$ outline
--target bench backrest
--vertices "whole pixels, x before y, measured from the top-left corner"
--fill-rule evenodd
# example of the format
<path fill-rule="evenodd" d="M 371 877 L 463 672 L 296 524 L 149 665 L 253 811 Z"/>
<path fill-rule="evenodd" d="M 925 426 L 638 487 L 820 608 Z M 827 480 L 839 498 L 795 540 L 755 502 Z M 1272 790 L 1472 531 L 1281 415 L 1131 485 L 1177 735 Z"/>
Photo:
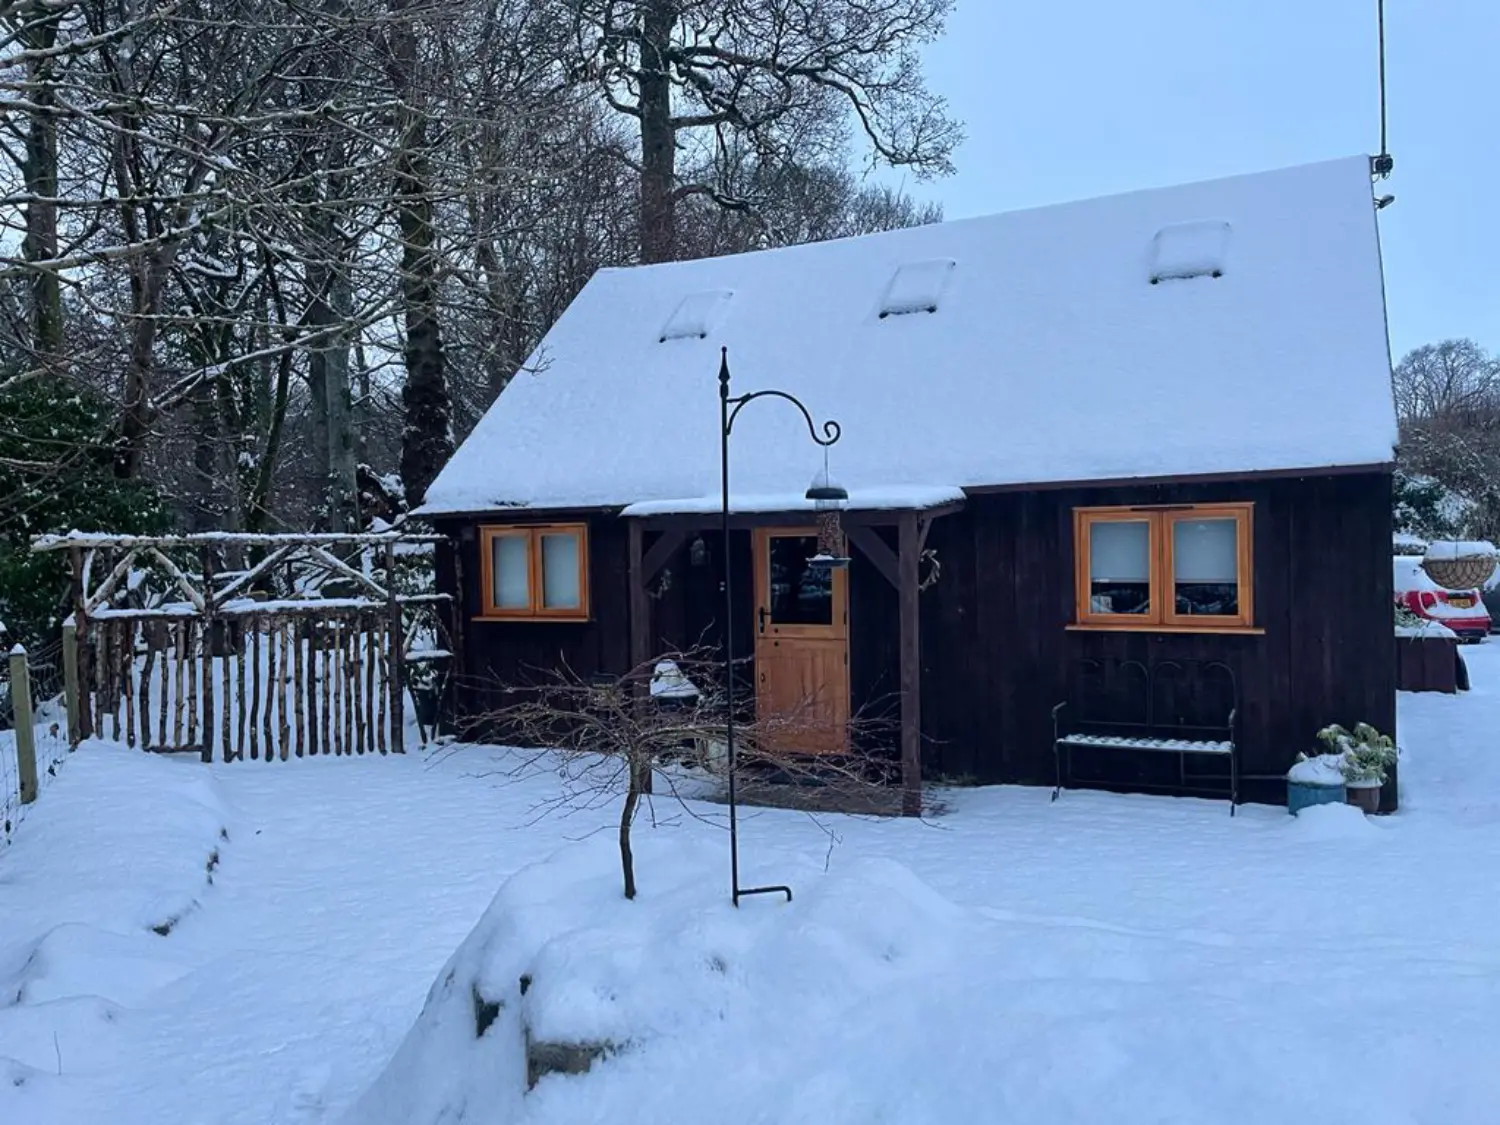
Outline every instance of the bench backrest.
<path fill-rule="evenodd" d="M 1238 706 L 1237 683 L 1231 667 L 1219 660 L 1194 661 L 1162 660 L 1148 665 L 1135 659 L 1115 660 L 1087 658 L 1075 664 L 1069 699 L 1074 724 L 1121 733 L 1153 731 L 1189 738 L 1216 731 L 1224 732 L 1230 713 Z"/>

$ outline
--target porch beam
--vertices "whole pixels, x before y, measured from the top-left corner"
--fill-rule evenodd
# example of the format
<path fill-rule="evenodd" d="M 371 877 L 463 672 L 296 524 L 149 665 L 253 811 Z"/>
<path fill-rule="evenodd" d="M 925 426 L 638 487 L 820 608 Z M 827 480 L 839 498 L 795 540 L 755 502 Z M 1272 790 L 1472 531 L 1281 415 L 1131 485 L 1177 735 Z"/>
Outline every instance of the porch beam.
<path fill-rule="evenodd" d="M 641 584 L 649 583 L 660 571 L 668 559 L 686 540 L 689 533 L 688 528 L 672 528 L 663 531 L 656 541 L 644 554 L 640 580 Z"/>
<path fill-rule="evenodd" d="M 892 526 L 908 516 L 919 514 L 930 519 L 956 513 L 965 507 L 961 500 L 925 509 L 845 509 L 840 513 L 842 526 Z M 730 524 L 733 531 L 768 527 L 777 528 L 816 527 L 817 512 L 808 508 L 775 512 L 731 512 Z M 679 528 L 692 532 L 718 529 L 720 516 L 714 512 L 697 513 L 664 513 L 655 515 L 625 517 L 629 523 L 639 523 L 648 530 L 657 531 Z"/>
<path fill-rule="evenodd" d="M 901 767 L 903 796 L 902 810 L 904 816 L 920 816 L 922 811 L 920 744 L 920 665 L 919 586 L 920 536 L 917 513 L 903 513 L 898 526 L 899 675 L 900 695 Z"/>
<path fill-rule="evenodd" d="M 848 538 L 868 559 L 893 587 L 899 588 L 900 582 L 897 556 L 871 527 L 862 525 L 853 525 L 846 528 Z"/>

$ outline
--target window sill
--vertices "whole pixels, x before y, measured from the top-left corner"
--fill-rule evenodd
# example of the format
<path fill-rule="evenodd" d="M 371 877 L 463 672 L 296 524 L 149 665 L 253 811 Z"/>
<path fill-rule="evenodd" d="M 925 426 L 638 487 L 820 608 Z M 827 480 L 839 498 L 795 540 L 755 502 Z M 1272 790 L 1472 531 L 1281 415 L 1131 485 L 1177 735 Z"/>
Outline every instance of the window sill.
<path fill-rule="evenodd" d="M 1233 625 L 1191 625 L 1148 623 L 1135 624 L 1093 623 L 1078 624 L 1070 623 L 1065 626 L 1066 631 L 1095 632 L 1125 632 L 1171 634 L 1252 635 L 1264 635 L 1265 629 L 1261 627 Z"/>
<path fill-rule="evenodd" d="M 559 624 L 590 624 L 592 620 L 591 616 L 572 614 L 568 615 L 546 614 L 480 614 L 471 616 L 471 621 L 477 623 L 536 623 Z"/>

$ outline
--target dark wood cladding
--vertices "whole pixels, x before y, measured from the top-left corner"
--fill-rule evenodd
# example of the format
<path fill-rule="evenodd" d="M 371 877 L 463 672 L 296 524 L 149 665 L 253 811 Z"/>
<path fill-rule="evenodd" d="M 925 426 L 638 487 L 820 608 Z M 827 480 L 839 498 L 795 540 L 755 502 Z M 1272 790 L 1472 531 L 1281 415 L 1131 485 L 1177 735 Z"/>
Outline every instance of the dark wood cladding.
<path fill-rule="evenodd" d="M 1461 659 L 1457 650 L 1457 642 L 1454 638 L 1432 637 L 1397 637 L 1396 644 L 1398 689 L 1404 691 L 1454 693 L 1459 690 L 1459 668 Z"/>
<path fill-rule="evenodd" d="M 1046 784 L 1053 768 L 1050 708 L 1058 701 L 1090 691 L 1086 678 L 1101 670 L 1110 706 L 1129 709 L 1133 695 L 1123 667 L 1174 664 L 1188 670 L 1221 661 L 1233 671 L 1246 795 L 1253 800 L 1280 800 L 1285 788 L 1280 778 L 1298 751 L 1314 749 L 1316 731 L 1326 723 L 1367 721 L 1387 732 L 1395 728 L 1395 671 L 1392 620 L 1390 482 L 1384 473 L 1223 483 L 1102 488 L 973 496 L 964 512 L 937 522 L 928 540 L 943 567 L 941 579 L 923 598 L 924 761 L 929 775 Z M 1201 634 L 1067 630 L 1074 617 L 1072 509 L 1082 506 L 1212 503 L 1254 502 L 1254 573 L 1258 634 Z M 1191 686 L 1177 686 L 1183 715 L 1209 716 L 1223 705 L 1224 685 L 1188 674 L 1202 689 L 1196 700 Z"/>
<path fill-rule="evenodd" d="M 1315 732 L 1327 723 L 1368 721 L 1385 732 L 1395 730 L 1396 652 L 1392 634 L 1390 477 L 1377 471 L 1333 475 L 995 492 L 971 496 L 963 510 L 933 520 L 919 576 L 935 580 L 920 596 L 922 759 L 928 778 L 1050 784 L 1053 774 L 1051 708 L 1066 698 L 1123 714 L 1139 703 L 1139 668 L 1165 693 L 1154 709 L 1180 723 L 1222 724 L 1227 700 L 1237 708 L 1244 796 L 1251 800 L 1283 800 L 1282 777 L 1298 751 L 1315 749 Z M 1073 508 L 1116 505 L 1210 504 L 1252 501 L 1256 634 L 1074 631 Z M 572 516 L 589 521 L 593 618 L 586 624 L 464 621 L 462 707 L 483 706 L 485 684 L 512 683 L 564 662 L 580 674 L 623 671 L 629 662 L 627 521 L 598 512 Z M 898 744 L 900 612 L 896 588 L 860 550 L 854 549 L 849 579 L 850 674 L 855 714 L 885 720 L 890 735 L 865 747 L 895 757 Z M 649 582 L 650 652 L 723 642 L 724 551 L 719 531 L 690 531 Z M 750 705 L 754 623 L 749 530 L 734 530 L 731 539 L 736 653 L 741 658 L 740 699 Z M 477 534 L 460 543 L 465 606 L 478 605 Z M 895 512 L 884 523 L 861 517 L 893 552 L 898 548 Z M 1152 764 L 1120 760 L 1120 785 L 1146 780 Z M 478 520 L 440 525 L 447 535 L 478 526 Z M 642 538 L 646 554 L 666 531 L 650 528 Z M 1229 686 L 1220 674 L 1198 674 L 1222 665 L 1233 675 Z"/>
<path fill-rule="evenodd" d="M 584 677 L 600 672 L 625 670 L 629 659 L 627 526 L 613 514 L 548 512 L 545 518 L 498 512 L 494 518 L 472 522 L 437 522 L 437 530 L 456 542 L 457 568 L 441 558 L 437 576 L 440 591 L 454 592 L 461 572 L 463 585 L 459 593 L 460 636 L 454 694 L 454 718 L 461 732 L 472 718 L 496 706 L 502 686 L 521 686 L 565 665 Z M 588 523 L 590 602 L 590 619 L 582 621 L 485 620 L 475 617 L 475 608 L 482 604 L 479 526 L 563 521 Z"/>

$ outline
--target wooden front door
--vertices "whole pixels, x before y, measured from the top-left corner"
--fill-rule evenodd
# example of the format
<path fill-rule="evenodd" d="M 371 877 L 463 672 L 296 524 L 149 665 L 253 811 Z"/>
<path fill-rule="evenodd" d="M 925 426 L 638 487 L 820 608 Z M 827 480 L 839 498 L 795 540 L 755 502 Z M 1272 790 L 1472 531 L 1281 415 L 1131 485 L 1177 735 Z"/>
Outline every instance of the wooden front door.
<path fill-rule="evenodd" d="M 811 529 L 762 529 L 754 532 L 756 645 L 755 652 L 757 719 L 769 752 L 838 753 L 846 748 L 850 707 L 848 649 L 847 570 L 811 567 L 807 560 L 817 553 L 817 537 Z"/>

